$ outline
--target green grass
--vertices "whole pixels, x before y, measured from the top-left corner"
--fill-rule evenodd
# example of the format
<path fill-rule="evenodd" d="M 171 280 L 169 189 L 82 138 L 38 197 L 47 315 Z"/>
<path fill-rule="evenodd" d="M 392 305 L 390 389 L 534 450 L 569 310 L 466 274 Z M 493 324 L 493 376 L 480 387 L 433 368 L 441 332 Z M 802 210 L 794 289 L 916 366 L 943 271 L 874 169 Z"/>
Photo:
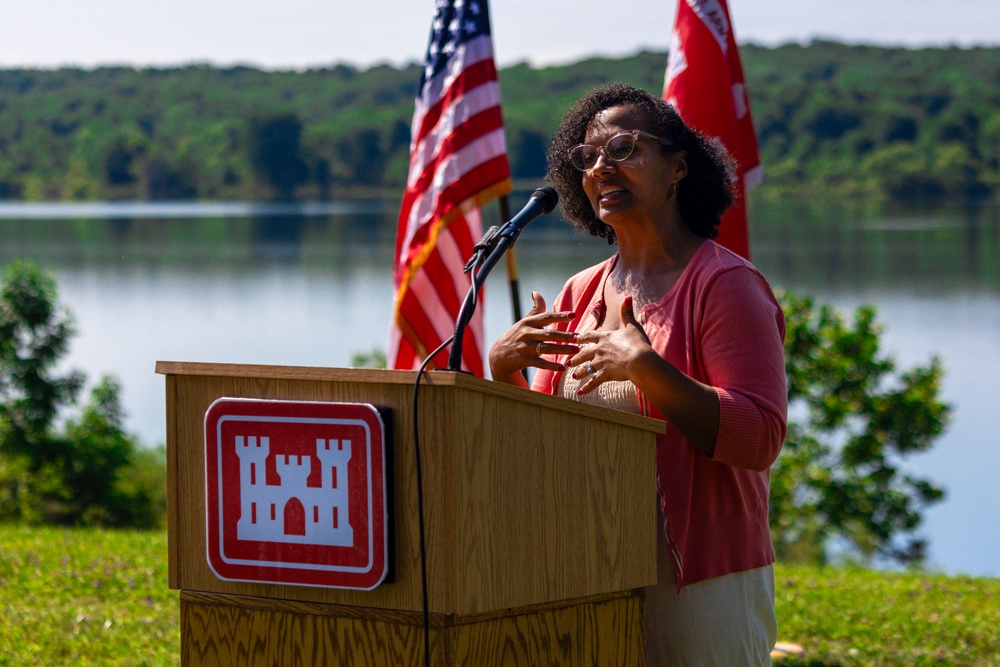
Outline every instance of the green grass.
<path fill-rule="evenodd" d="M 134 532 L 85 529 L 30 528 L 0 524 L 0 666 L 138 667 L 142 666 L 179 665 L 179 596 L 166 585 L 167 545 L 166 532 Z"/>
<path fill-rule="evenodd" d="M 855 569 L 821 569 L 798 566 L 780 566 L 776 568 L 777 610 L 780 640 L 801 644 L 808 651 L 805 661 L 786 661 L 784 665 L 807 665 L 811 667 L 842 665 L 914 666 L 927 665 L 1000 666 L 1000 579 L 957 577 L 919 573 L 889 573 Z"/>
<path fill-rule="evenodd" d="M 85 529 L 30 528 L 0 525 L 0 667 L 21 666 L 125 667 L 179 664 L 179 595 L 166 587 L 166 534 Z M 781 565 L 776 568 L 779 638 L 806 647 L 807 659 L 780 663 L 789 667 L 961 665 L 1000 666 L 1000 580 L 915 573 L 885 573 L 854 569 L 826 569 Z"/>

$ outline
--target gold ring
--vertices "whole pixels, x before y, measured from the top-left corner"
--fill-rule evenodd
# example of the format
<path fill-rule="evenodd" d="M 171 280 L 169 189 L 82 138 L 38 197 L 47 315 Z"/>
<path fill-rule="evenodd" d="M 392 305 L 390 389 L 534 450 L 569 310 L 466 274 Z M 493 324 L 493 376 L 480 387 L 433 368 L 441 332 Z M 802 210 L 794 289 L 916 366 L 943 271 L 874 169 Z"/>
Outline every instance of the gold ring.
<path fill-rule="evenodd" d="M 536 344 L 536 352 L 537 356 L 542 356 L 542 347 L 543 343 L 544 342 L 540 341 Z"/>

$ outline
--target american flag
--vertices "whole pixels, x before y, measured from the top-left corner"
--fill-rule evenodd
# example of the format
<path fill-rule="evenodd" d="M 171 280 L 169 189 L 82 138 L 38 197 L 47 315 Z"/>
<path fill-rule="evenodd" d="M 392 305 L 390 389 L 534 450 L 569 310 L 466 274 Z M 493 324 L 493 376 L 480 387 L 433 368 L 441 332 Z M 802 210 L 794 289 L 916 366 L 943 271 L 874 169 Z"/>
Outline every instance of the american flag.
<path fill-rule="evenodd" d="M 462 270 L 482 232 L 480 206 L 512 189 L 500 104 L 500 91 L 493 55 L 487 0 L 438 0 L 412 123 L 409 172 L 398 221 L 394 266 L 395 304 L 387 360 L 389 368 L 417 369 L 428 354 L 453 333 L 455 320 L 471 281 Z M 478 307 L 470 324 L 463 343 L 463 369 L 480 377 L 484 375 L 484 342 L 483 307 Z M 447 367 L 448 353 L 444 350 L 431 363 L 438 368 Z"/>
<path fill-rule="evenodd" d="M 720 225 L 718 242 L 749 259 L 748 227 L 744 193 L 759 184 L 763 177 L 742 66 L 726 0 L 680 0 L 670 42 L 663 97 L 674 106 L 688 124 L 709 136 L 718 138 L 736 160 L 738 167 L 736 183 L 737 198 Z"/>

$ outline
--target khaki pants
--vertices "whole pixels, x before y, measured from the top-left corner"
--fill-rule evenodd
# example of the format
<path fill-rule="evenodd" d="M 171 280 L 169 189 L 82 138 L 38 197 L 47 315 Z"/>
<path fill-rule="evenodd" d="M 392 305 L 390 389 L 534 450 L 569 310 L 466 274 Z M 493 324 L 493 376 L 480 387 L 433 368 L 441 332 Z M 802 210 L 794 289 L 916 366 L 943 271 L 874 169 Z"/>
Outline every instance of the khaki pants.
<path fill-rule="evenodd" d="M 714 667 L 771 666 L 770 652 L 777 639 L 777 625 L 774 610 L 775 583 L 773 565 L 703 581 L 683 588 L 680 593 L 676 593 L 677 573 L 663 538 L 658 540 L 658 585 L 646 589 L 645 606 L 646 628 L 646 654 L 648 667 Z"/>

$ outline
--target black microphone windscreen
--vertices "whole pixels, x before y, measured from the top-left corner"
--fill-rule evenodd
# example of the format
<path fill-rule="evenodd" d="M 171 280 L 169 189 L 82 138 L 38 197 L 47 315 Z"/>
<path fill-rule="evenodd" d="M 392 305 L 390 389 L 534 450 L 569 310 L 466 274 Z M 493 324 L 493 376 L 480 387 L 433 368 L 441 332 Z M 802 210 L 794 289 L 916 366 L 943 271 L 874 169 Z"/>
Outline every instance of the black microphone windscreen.
<path fill-rule="evenodd" d="M 544 214 L 550 213 L 556 206 L 558 202 L 558 196 L 555 190 L 550 187 L 542 187 L 535 190 L 530 199 L 536 199 L 540 201 L 543 207 Z"/>

